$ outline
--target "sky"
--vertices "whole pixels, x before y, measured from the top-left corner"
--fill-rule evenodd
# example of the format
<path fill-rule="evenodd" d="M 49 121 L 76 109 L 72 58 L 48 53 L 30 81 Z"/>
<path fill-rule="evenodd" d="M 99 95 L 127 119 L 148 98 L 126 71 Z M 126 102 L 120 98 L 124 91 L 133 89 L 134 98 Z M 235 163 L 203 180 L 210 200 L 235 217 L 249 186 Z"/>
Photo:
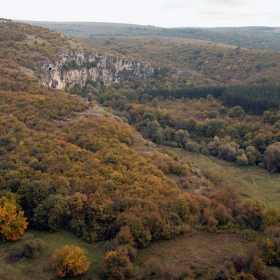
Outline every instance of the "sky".
<path fill-rule="evenodd" d="M 280 0 L 97 0 L 10 0 L 5 2 L 5 5 L 1 5 L 0 13 L 0 17 L 9 19 L 20 20 L 49 21 L 56 21 L 60 22 L 71 21 L 128 23 L 132 24 L 151 25 L 162 27 L 220 27 L 253 26 L 276 26 L 280 27 Z"/>

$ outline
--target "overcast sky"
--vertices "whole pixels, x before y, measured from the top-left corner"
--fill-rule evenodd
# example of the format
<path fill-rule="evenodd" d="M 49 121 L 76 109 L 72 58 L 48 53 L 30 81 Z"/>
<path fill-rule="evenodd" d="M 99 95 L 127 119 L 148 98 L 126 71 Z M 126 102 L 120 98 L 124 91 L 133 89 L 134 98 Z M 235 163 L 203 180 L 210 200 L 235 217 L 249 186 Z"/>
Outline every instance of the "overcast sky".
<path fill-rule="evenodd" d="M 205 27 L 228 26 L 280 26 L 280 0 L 10 0 L 5 2 L 5 5 L 1 5 L 0 13 L 0 17 L 11 19 L 45 21 L 79 21 L 129 23 L 145 25 L 152 25 L 164 27 Z"/>

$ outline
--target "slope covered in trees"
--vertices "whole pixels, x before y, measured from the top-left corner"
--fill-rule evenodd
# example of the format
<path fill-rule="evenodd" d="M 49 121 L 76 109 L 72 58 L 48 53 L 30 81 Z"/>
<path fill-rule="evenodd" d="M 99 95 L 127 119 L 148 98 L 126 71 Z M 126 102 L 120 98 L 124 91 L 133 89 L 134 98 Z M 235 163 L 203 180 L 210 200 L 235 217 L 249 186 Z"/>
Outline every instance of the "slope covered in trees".
<path fill-rule="evenodd" d="M 232 47 L 213 44 L 206 44 L 201 42 L 186 40 L 180 38 L 142 37 L 133 38 L 133 37 L 107 37 L 101 38 L 88 39 L 88 43 L 95 47 L 102 48 L 109 51 L 113 51 L 139 59 L 146 59 L 152 63 L 154 67 L 162 68 L 166 67 L 192 71 L 202 76 L 204 84 L 214 83 L 215 84 L 221 83 L 226 84 L 279 84 L 279 76 L 277 75 L 280 66 L 278 65 L 279 57 L 279 52 L 275 52 L 255 50 L 250 50 L 237 47 Z"/>
<path fill-rule="evenodd" d="M 18 23 L 7 20 L 2 20 L 0 26 L 0 45 L 1 49 L 0 62 L 2 67 L 17 69 L 20 67 L 25 67 L 35 71 L 35 75 L 39 77 L 40 74 L 37 69 L 37 63 L 41 61 L 46 61 L 47 59 L 54 60 L 59 52 L 63 49 L 71 49 L 76 47 L 74 41 L 56 32 L 46 29 L 28 24 Z"/>
<path fill-rule="evenodd" d="M 15 35 L 3 37 L 0 85 L 0 188 L 1 196 L 9 197 L 9 191 L 19 196 L 22 209 L 16 217 L 14 206 L 10 212 L 23 224 L 19 233 L 21 236 L 28 223 L 29 228 L 50 231 L 69 230 L 88 242 L 110 240 L 104 247 L 104 258 L 98 270 L 101 279 L 124 279 L 129 277 L 136 279 L 152 279 L 155 273 L 161 273 L 159 278 L 181 279 L 187 277 L 213 279 L 213 275 L 229 274 L 234 279 L 241 279 L 245 275 L 258 278 L 260 274 L 273 277 L 278 274 L 266 266 L 277 266 L 279 256 L 277 239 L 279 222 L 278 209 L 266 209 L 265 203 L 252 197 L 241 201 L 236 188 L 204 176 L 199 168 L 187 160 L 169 152 L 152 151 L 153 145 L 135 132 L 135 128 L 147 138 L 157 143 L 210 153 L 226 160 L 236 161 L 240 166 L 262 162 L 278 170 L 279 164 L 272 153 L 278 150 L 279 132 L 277 111 L 266 111 L 263 115 L 263 125 L 260 117 L 254 116 L 246 119 L 246 112 L 240 107 L 228 109 L 215 99 L 209 87 L 203 89 L 207 99 L 187 97 L 179 99 L 171 94 L 187 81 L 182 77 L 172 76 L 170 72 L 159 69 L 152 78 L 145 81 L 137 81 L 107 88 L 89 80 L 83 89 L 77 85 L 70 89 L 70 93 L 40 86 L 36 77 L 30 77 L 20 70 L 37 53 L 42 60 L 48 53 L 39 47 L 38 53 L 32 49 L 35 42 L 28 46 L 18 31 L 25 27 L 36 32 L 45 34 L 47 30 L 9 22 L 1 27 L 9 30 Z M 251 259 L 249 252 L 233 257 L 229 256 L 230 263 L 225 263 L 223 267 L 201 267 L 191 264 L 183 271 L 177 272 L 170 278 L 168 272 L 158 266 L 159 270 L 147 264 L 137 263 L 137 250 L 148 247 L 150 243 L 173 238 L 180 235 L 198 231 L 243 235 L 260 239 L 254 248 L 259 251 L 256 259 Z M 38 241 L 24 240 L 23 247 L 11 255 L 9 260 L 19 258 L 40 255 L 43 245 Z M 75 270 L 67 263 L 66 268 L 57 267 L 60 276 L 84 273 L 89 265 L 82 256 L 82 267 Z M 11 40 L 20 51 L 31 50 L 22 61 L 8 51 Z M 107 107 L 94 114 L 87 114 L 95 105 L 97 101 Z M 138 141 L 148 149 L 139 153 L 131 148 Z M 167 98 L 160 90 L 169 86 L 171 91 Z M 81 97 L 90 92 L 94 99 L 90 102 Z M 261 238 L 262 230 L 270 240 Z M 151 90 L 159 90 L 156 96 L 152 96 Z M 0 211 L 6 215 L 5 211 L 5 202 Z M 60 35 L 50 32 L 59 41 Z M 238 87 L 232 87 L 233 91 L 239 92 Z M 1 223 L 2 236 L 5 228 Z M 59 262 L 65 259 L 59 256 Z M 20 49 L 22 44 L 27 49 Z"/>
<path fill-rule="evenodd" d="M 10 191 L 21 195 L 21 204 L 31 226 L 42 229 L 58 230 L 62 228 L 69 228 L 85 239 L 91 241 L 113 238 L 122 227 L 128 227 L 136 246 L 145 247 L 153 239 L 169 238 L 174 235 L 187 231 L 189 226 L 179 206 L 181 200 L 195 204 L 193 215 L 199 215 L 199 202 L 187 195 L 182 195 L 175 181 L 168 178 L 158 167 L 165 164 L 170 165 L 165 171 L 189 178 L 191 172 L 189 163 L 164 158 L 160 164 L 150 158 L 146 158 L 129 148 L 134 139 L 133 129 L 127 124 L 104 117 L 75 118 L 73 114 L 87 108 L 87 102 L 77 97 L 37 85 L 37 78 L 31 78 L 16 70 L 2 68 L 1 85 L 1 140 L 1 192 Z"/>

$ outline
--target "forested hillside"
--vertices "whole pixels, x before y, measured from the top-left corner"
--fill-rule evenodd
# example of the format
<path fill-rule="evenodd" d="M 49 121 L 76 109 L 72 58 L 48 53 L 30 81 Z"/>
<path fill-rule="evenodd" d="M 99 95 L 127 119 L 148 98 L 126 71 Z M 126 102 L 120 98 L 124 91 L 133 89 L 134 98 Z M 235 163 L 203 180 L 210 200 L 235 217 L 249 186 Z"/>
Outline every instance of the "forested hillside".
<path fill-rule="evenodd" d="M 236 33 L 242 35 L 258 37 L 279 42 L 280 36 L 279 31 L 279 27 L 275 27 L 257 26 L 250 26 L 248 27 L 229 27 L 209 28 L 208 30 L 217 32 L 222 33 Z"/>
<path fill-rule="evenodd" d="M 278 107 L 278 83 L 261 87 L 246 86 L 218 87 L 218 79 L 206 78 L 176 61 L 174 67 L 190 71 L 183 75 L 173 74 L 168 59 L 163 61 L 150 78 L 106 87 L 98 81 L 86 80 L 85 86 L 75 83 L 65 91 L 40 85 L 40 80 L 43 74 L 35 66 L 37 61 L 56 59 L 56 55 L 64 48 L 79 49 L 84 44 L 52 31 L 6 20 L 1 23 L 0 105 L 0 237 L 9 242 L 17 240 L 14 244 L 1 241 L 0 246 L 2 261 L 1 279 L 10 279 L 7 273 L 12 263 L 16 268 L 15 276 L 24 279 L 66 277 L 85 277 L 91 279 L 188 279 L 279 279 L 279 205 L 268 206 L 267 202 L 252 195 L 242 196 L 234 181 L 221 179 L 207 170 L 203 170 L 180 151 L 190 151 L 216 157 L 233 163 L 232 168 L 265 168 L 278 174 L 280 166 L 278 158 L 280 135 Z M 65 235 L 65 230 L 76 235 L 75 242 L 84 247 L 97 249 L 85 251 L 92 263 L 87 262 L 82 249 L 50 236 L 43 232 L 57 232 L 53 236 Z M 171 257 L 177 255 L 179 240 L 183 244 L 181 260 L 174 259 L 169 263 L 163 250 L 168 250 Z M 263 106 L 255 110 L 251 100 L 253 94 Z M 200 239 L 211 240 L 203 252 L 199 243 Z M 228 242 L 233 245 L 228 252 L 221 247 Z M 232 49 L 246 59 L 245 51 Z M 237 96 L 242 104 L 236 104 L 232 96 Z M 213 248 L 217 253 L 217 258 L 209 255 Z M 188 247 L 196 252 L 197 256 L 188 253 Z M 24 262 L 32 271 L 21 268 Z M 168 147 L 176 148 L 179 153 L 169 150 Z M 279 197 L 279 190 L 272 194 Z M 243 100 L 239 96 L 240 91 L 244 96 Z M 70 69 L 76 65 L 69 64 Z"/>
<path fill-rule="evenodd" d="M 162 28 L 149 25 L 145 26 L 141 25 L 91 22 L 26 22 L 48 28 L 69 36 L 77 37 L 83 39 L 101 37 L 121 37 L 126 36 L 133 37 L 137 36 L 158 37 L 184 38 L 195 39 L 211 42 L 218 44 L 225 44 L 237 47 L 252 49 L 257 49 L 273 51 L 280 51 L 279 36 L 279 30 L 275 28 L 264 27 L 234 28 Z"/>
<path fill-rule="evenodd" d="M 218 45 L 208 44 L 201 42 L 179 39 L 175 39 L 156 37 L 152 38 L 142 37 L 135 38 L 131 37 L 110 37 L 105 38 L 86 40 L 93 46 L 101 48 L 137 58 L 138 59 L 147 59 L 156 67 L 167 67 L 176 68 L 193 71 L 199 74 L 205 79 L 203 83 L 244 84 L 279 84 L 279 76 L 277 75 L 280 65 L 278 65 L 279 57 L 279 52 L 268 52 L 256 50 L 249 50 Z"/>

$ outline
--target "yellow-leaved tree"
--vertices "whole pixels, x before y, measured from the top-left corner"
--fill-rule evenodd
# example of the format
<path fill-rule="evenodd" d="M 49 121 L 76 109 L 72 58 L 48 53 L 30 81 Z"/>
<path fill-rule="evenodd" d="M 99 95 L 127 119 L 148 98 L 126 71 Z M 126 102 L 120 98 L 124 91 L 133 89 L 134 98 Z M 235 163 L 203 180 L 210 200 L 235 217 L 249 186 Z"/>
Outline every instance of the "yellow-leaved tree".
<path fill-rule="evenodd" d="M 85 273 L 88 269 L 90 265 L 90 262 L 87 262 L 84 254 L 84 250 L 77 246 L 77 247 L 65 245 L 64 247 L 60 249 L 56 249 L 53 253 L 52 258 L 52 266 L 56 268 L 57 273 L 59 277 L 63 277 L 68 276 L 72 277 L 81 274 Z"/>
<path fill-rule="evenodd" d="M 0 234 L 3 240 L 8 240 L 15 241 L 20 239 L 24 233 L 27 227 L 28 223 L 24 216 L 24 212 L 20 210 L 19 199 L 17 195 L 11 193 L 7 193 L 5 196 L 0 197 Z"/>

